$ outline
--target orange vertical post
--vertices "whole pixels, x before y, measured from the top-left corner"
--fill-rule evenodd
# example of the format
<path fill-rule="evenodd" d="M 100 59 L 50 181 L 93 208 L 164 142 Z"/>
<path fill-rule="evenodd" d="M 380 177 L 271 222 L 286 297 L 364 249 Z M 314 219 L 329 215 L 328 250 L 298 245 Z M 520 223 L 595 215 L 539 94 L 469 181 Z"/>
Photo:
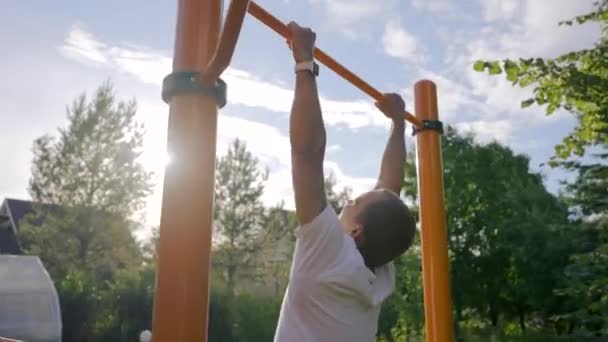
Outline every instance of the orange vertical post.
<path fill-rule="evenodd" d="M 217 123 L 218 112 L 214 99 L 201 94 L 177 94 L 171 99 L 168 129 L 168 149 L 172 159 L 165 172 L 161 217 L 160 239 L 158 249 L 158 262 L 153 323 L 153 341 L 158 342 L 194 342 L 207 341 L 209 290 L 209 277 L 216 149 Z M 178 6 L 173 71 L 203 71 L 216 50 L 221 23 L 222 0 L 180 0 Z"/>
<path fill-rule="evenodd" d="M 423 280 L 424 287 L 425 325 L 426 340 L 432 342 L 450 342 L 454 341 L 450 287 L 450 278 L 448 266 L 446 222 L 443 193 L 443 171 L 441 153 L 440 132 L 428 129 L 417 132 L 418 173 L 421 233 Z M 415 84 L 415 112 L 418 120 L 438 120 L 437 94 L 435 83 L 424 79 Z"/>

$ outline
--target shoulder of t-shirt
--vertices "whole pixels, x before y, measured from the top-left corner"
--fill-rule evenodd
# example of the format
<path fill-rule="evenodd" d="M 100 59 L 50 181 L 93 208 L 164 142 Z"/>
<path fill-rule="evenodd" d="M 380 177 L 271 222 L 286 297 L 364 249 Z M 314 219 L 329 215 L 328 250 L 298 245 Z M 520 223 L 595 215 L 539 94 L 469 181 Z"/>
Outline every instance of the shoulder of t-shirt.
<path fill-rule="evenodd" d="M 301 225 L 297 228 L 295 233 L 297 238 L 302 238 L 311 232 L 320 229 L 328 228 L 341 224 L 336 213 L 332 206 L 328 204 L 313 220 L 303 225 Z"/>

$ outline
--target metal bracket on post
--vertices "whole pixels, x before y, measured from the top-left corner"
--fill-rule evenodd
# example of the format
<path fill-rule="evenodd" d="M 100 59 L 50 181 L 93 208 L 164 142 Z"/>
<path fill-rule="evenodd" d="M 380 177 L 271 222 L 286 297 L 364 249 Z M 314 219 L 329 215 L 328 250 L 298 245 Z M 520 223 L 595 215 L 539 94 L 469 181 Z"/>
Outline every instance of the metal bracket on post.
<path fill-rule="evenodd" d="M 233 55 L 240 33 L 250 0 L 231 0 L 226 16 L 219 41 L 212 57 L 205 68 L 205 80 L 215 80 L 212 84 L 207 86 L 207 82 L 201 82 L 201 73 L 197 71 L 186 71 L 174 72 L 163 79 L 162 99 L 168 103 L 173 95 L 187 93 L 202 93 L 213 98 L 219 108 L 223 108 L 227 102 L 227 84 L 219 77 L 226 69 L 229 65 Z M 223 0 L 221 0 L 221 6 L 223 9 Z"/>
<path fill-rule="evenodd" d="M 200 72 L 196 71 L 183 71 L 179 72 L 174 72 L 165 77 L 163 81 L 162 92 L 162 99 L 168 104 L 174 95 L 187 93 L 189 94 L 202 93 L 213 98 L 219 108 L 223 108 L 227 102 L 227 84 L 220 77 L 212 85 L 208 86 L 202 85 L 199 80 Z"/>
<path fill-rule="evenodd" d="M 413 137 L 414 136 L 419 132 L 425 130 L 434 130 L 438 132 L 439 134 L 443 134 L 444 133 L 443 124 L 440 120 L 422 120 L 422 122 L 423 126 L 419 128 L 420 127 L 413 126 L 412 133 Z"/>

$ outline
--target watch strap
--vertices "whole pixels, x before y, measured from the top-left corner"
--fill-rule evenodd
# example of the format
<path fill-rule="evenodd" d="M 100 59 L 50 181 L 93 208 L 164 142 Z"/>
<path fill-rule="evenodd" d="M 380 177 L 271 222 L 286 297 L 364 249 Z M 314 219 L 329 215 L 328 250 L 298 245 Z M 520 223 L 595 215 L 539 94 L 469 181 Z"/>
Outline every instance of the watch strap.
<path fill-rule="evenodd" d="M 315 62 L 311 60 L 312 61 L 305 61 L 297 63 L 296 62 L 295 68 L 295 72 L 297 73 L 303 71 L 308 71 L 312 73 L 313 75 L 318 76 L 319 74 L 319 65 Z"/>

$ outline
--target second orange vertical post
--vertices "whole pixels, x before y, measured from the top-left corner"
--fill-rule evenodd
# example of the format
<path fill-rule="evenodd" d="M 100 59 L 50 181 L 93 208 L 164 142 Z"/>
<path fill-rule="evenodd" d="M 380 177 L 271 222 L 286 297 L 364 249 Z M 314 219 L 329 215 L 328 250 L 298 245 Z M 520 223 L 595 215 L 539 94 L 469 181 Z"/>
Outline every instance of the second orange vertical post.
<path fill-rule="evenodd" d="M 443 187 L 443 172 L 441 152 L 440 132 L 430 129 L 425 129 L 418 132 L 417 137 L 418 173 L 423 274 L 426 342 L 454 342 L 451 298 L 450 291 L 450 277 L 448 265 L 446 219 L 444 206 Z M 438 121 L 437 95 L 435 83 L 427 80 L 416 82 L 415 89 L 415 112 L 418 119 L 422 121 Z"/>

